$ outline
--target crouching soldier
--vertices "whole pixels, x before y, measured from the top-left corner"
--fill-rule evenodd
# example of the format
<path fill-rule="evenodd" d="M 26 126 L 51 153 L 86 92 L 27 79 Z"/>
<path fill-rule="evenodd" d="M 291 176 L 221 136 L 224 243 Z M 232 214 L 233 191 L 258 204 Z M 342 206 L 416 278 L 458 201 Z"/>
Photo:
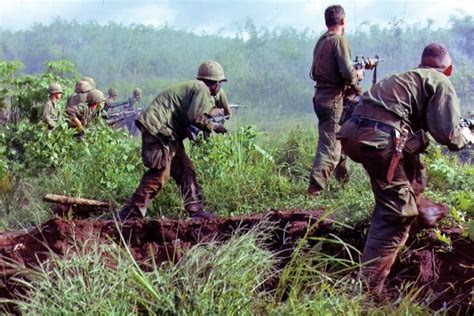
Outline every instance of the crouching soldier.
<path fill-rule="evenodd" d="M 355 107 L 352 117 L 344 123 L 338 135 L 343 149 L 352 160 L 362 164 L 369 176 L 375 200 L 375 205 L 362 257 L 364 263 L 363 276 L 367 282 L 368 289 L 382 295 L 384 288 L 384 282 L 401 248 L 406 242 L 411 227 L 415 222 L 425 227 L 433 227 L 448 211 L 447 205 L 434 203 L 421 196 L 427 182 L 426 172 L 419 159 L 419 154 L 423 152 L 429 144 L 426 133 L 430 133 L 436 141 L 452 150 L 459 150 L 473 141 L 474 137 L 468 128 L 460 126 L 460 105 L 454 88 L 448 77 L 452 71 L 451 57 L 445 46 L 433 42 L 424 48 L 419 67 L 386 78 L 373 85 L 362 97 L 362 102 Z"/>
<path fill-rule="evenodd" d="M 210 114 L 214 105 L 210 97 L 218 94 L 222 82 L 227 81 L 222 66 L 214 61 L 205 61 L 198 69 L 197 80 L 188 81 L 173 86 L 157 95 L 150 105 L 135 122 L 142 133 L 142 159 L 144 164 L 148 169 L 144 174 L 138 187 L 118 215 L 119 220 L 124 221 L 130 218 L 140 218 L 145 216 L 149 205 L 171 176 L 179 187 L 186 211 L 192 219 L 205 219 L 213 216 L 203 209 L 203 201 L 202 194 L 196 179 L 195 169 L 191 160 L 185 152 L 183 140 L 188 137 L 189 128 L 193 125 L 206 132 L 226 133 L 226 130 L 222 124 L 212 122 Z"/>
<path fill-rule="evenodd" d="M 83 136 L 85 127 L 92 121 L 99 116 L 99 113 L 103 106 L 103 103 L 105 100 L 104 94 L 99 90 L 92 90 L 87 93 L 86 103 L 80 103 L 71 107 L 67 108 L 68 123 L 70 128 L 75 128 L 78 132 L 77 136 L 81 137 Z"/>

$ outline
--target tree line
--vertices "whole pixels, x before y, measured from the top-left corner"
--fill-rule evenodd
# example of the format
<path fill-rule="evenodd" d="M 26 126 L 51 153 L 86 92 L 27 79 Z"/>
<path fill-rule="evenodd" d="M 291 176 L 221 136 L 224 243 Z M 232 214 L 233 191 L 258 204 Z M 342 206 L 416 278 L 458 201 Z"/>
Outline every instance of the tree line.
<path fill-rule="evenodd" d="M 0 30 L 2 41 L 0 48 L 0 59 L 4 62 L 21 61 L 24 65 L 22 74 L 40 74 L 45 72 L 45 65 L 52 60 L 58 62 L 61 77 L 60 61 L 64 61 L 68 71 L 75 79 L 85 75 L 94 77 L 99 88 L 105 92 L 110 87 L 117 87 L 123 98 L 129 97 L 134 86 L 143 88 L 146 103 L 161 90 L 176 82 L 194 78 L 199 64 L 206 59 L 215 59 L 224 66 L 229 81 L 224 86 L 232 103 L 249 104 L 252 108 L 265 111 L 278 109 L 279 113 L 312 112 L 313 83 L 308 76 L 312 58 L 312 50 L 320 33 L 308 30 L 299 31 L 289 27 L 273 29 L 259 28 L 250 20 L 232 37 L 225 37 L 218 34 L 196 34 L 171 28 L 167 26 L 157 27 L 139 25 L 126 26 L 110 22 L 106 26 L 91 22 L 65 21 L 57 18 L 48 25 L 36 24 L 29 30 L 19 31 Z M 380 65 L 377 78 L 418 66 L 423 47 L 429 42 L 438 41 L 447 45 L 452 53 L 456 71 L 452 78 L 463 105 L 463 111 L 474 108 L 474 17 L 466 14 L 451 18 L 450 28 L 434 29 L 432 20 L 422 24 L 406 26 L 399 20 L 394 20 L 386 27 L 365 22 L 359 25 L 356 32 L 347 35 L 353 55 L 372 56 L 376 54 L 385 59 Z M 371 81 L 371 73 L 367 72 L 363 84 L 367 89 Z M 77 68 L 77 72 L 71 72 L 71 64 Z"/>

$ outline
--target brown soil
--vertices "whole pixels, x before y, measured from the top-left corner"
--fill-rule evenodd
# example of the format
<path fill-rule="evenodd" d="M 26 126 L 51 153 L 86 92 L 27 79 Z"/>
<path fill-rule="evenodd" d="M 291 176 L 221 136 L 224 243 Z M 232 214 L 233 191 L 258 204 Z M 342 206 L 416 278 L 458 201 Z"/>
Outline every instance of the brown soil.
<path fill-rule="evenodd" d="M 218 240 L 225 241 L 238 229 L 245 231 L 265 221 L 273 225 L 272 234 L 265 244 L 281 258 L 280 265 L 284 266 L 291 255 L 295 243 L 304 236 L 325 236 L 332 233 L 361 250 L 363 246 L 365 234 L 364 228 L 343 231 L 334 229 L 331 219 L 323 218 L 323 210 L 304 210 L 278 211 L 274 210 L 268 213 L 228 218 L 219 218 L 206 221 L 188 221 L 157 219 L 131 221 L 119 226 L 113 221 L 69 220 L 57 218 L 29 231 L 6 232 L 0 234 L 0 298 L 10 298 L 25 290 L 20 288 L 11 280 L 12 276 L 20 272 L 18 266 L 12 267 L 8 262 L 14 262 L 32 269 L 48 258 L 53 252 L 61 256 L 75 243 L 93 239 L 105 243 L 114 242 L 121 243 L 121 234 L 128 244 L 135 259 L 143 263 L 154 256 L 155 262 L 176 261 L 194 244 Z M 452 229 L 445 232 L 453 241 L 450 250 L 431 233 L 419 234 L 409 240 L 407 250 L 402 253 L 401 258 L 393 268 L 389 281 L 391 288 L 395 288 L 405 281 L 414 281 L 418 287 L 422 286 L 425 292 L 432 294 L 433 299 L 430 305 L 434 310 L 446 306 L 454 307 L 453 311 L 459 313 L 471 313 L 474 309 L 471 305 L 472 291 L 474 284 L 474 243 L 462 235 L 459 229 Z M 324 250 L 338 256 L 345 256 L 345 250 L 334 246 Z"/>

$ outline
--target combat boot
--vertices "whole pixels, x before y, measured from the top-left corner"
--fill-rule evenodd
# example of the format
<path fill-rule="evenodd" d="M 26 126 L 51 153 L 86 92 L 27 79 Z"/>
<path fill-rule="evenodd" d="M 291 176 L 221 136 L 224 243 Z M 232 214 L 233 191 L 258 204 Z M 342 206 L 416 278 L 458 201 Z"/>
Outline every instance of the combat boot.
<path fill-rule="evenodd" d="M 134 207 L 126 205 L 122 208 L 120 212 L 116 213 L 116 219 L 120 222 L 124 222 L 130 220 L 138 219 L 143 218 L 143 217 L 139 210 L 138 210 Z"/>
<path fill-rule="evenodd" d="M 190 212 L 190 216 L 191 220 L 202 220 L 202 219 L 206 220 L 211 219 L 216 217 L 215 215 L 208 212 L 204 210 L 199 210 L 199 211 L 191 213 Z"/>

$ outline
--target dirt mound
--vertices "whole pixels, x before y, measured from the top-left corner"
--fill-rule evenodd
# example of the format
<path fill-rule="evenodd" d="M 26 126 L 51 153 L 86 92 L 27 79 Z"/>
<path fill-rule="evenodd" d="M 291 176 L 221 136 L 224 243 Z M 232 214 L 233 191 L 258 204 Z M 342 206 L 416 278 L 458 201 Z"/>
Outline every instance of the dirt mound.
<path fill-rule="evenodd" d="M 39 227 L 28 231 L 9 232 L 0 234 L 0 297 L 11 299 L 19 289 L 10 279 L 18 270 L 7 263 L 14 262 L 29 267 L 34 267 L 54 253 L 63 256 L 74 243 L 94 239 L 100 242 L 112 242 L 121 243 L 125 240 L 136 260 L 143 263 L 154 257 L 155 262 L 178 261 L 194 244 L 216 240 L 227 240 L 235 230 L 247 231 L 264 221 L 273 226 L 271 236 L 266 242 L 270 250 L 279 254 L 281 266 L 285 265 L 292 252 L 295 243 L 304 236 L 325 236 L 332 233 L 359 249 L 363 248 L 365 229 L 335 231 L 332 220 L 323 217 L 324 212 L 320 210 L 274 211 L 268 213 L 228 218 L 218 218 L 206 221 L 187 221 L 156 219 L 131 221 L 119 226 L 113 221 L 100 221 L 53 219 Z M 429 233 L 409 240 L 410 250 L 403 253 L 401 259 L 393 269 L 390 278 L 390 284 L 395 287 L 405 281 L 415 281 L 433 295 L 432 307 L 437 309 L 446 304 L 458 307 L 461 312 L 470 311 L 472 290 L 474 283 L 474 243 L 462 236 L 460 231 L 453 230 L 446 232 L 453 241 L 449 249 Z M 345 250 L 333 246 L 327 251 L 335 255 L 344 256 Z"/>

